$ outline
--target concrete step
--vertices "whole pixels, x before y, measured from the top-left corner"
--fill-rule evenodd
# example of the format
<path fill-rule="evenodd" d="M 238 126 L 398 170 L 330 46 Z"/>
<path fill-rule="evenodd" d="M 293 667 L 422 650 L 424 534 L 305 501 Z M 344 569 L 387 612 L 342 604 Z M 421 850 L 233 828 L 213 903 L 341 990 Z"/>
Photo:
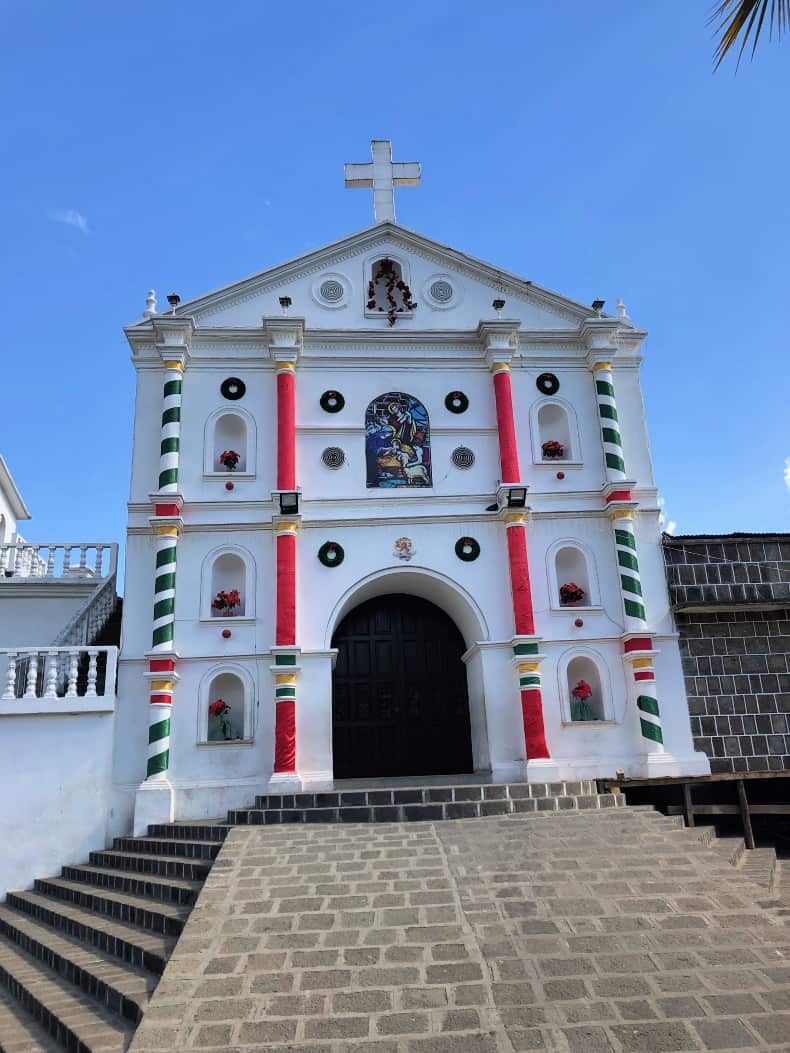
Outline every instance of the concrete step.
<path fill-rule="evenodd" d="M 60 933 L 20 911 L 0 905 L 0 935 L 24 952 L 40 961 L 84 993 L 91 995 L 109 1009 L 133 1023 L 138 1023 L 154 989 L 158 978 L 156 974 L 122 961 L 114 956 L 80 940 Z"/>
<path fill-rule="evenodd" d="M 175 937 L 149 931 L 93 911 L 32 891 L 8 893 L 7 904 L 20 911 L 62 933 L 79 939 L 107 953 L 160 975 L 175 944 Z"/>
<path fill-rule="evenodd" d="M 176 856 L 156 856 L 132 852 L 122 852 L 108 849 L 89 853 L 89 860 L 92 865 L 115 870 L 198 882 L 202 883 L 210 871 L 211 861 L 190 860 Z"/>
<path fill-rule="evenodd" d="M 161 856 L 178 857 L 208 861 L 213 861 L 222 846 L 222 841 L 188 840 L 179 838 L 139 837 L 114 837 L 113 846 L 114 850 L 150 856 Z"/>
<path fill-rule="evenodd" d="M 68 981 L 59 976 L 42 963 L 21 951 L 9 942 L 0 939 L 0 986 L 4 986 L 14 998 L 42 1027 L 66 1049 L 78 1053 L 122 1053 L 127 1049 L 134 1031 L 134 1024 L 111 1012 L 90 996 L 77 991 Z"/>
<path fill-rule="evenodd" d="M 203 882 L 174 878 L 161 879 L 148 875 L 139 875 L 122 870 L 116 870 L 91 864 L 63 866 L 62 877 L 67 880 L 135 896 L 140 896 L 184 906 L 193 906 Z"/>
<path fill-rule="evenodd" d="M 58 878 L 36 879 L 34 889 L 43 895 L 93 911 L 148 930 L 172 936 L 178 936 L 182 930 L 190 909 L 143 897 L 104 890 L 95 890 L 81 883 Z"/>
<path fill-rule="evenodd" d="M 229 814 L 229 821 L 241 825 L 271 825 L 293 823 L 335 823 L 435 821 L 515 814 L 539 814 L 555 812 L 611 808 L 625 805 L 625 796 L 610 794 L 592 794 L 576 796 L 555 796 L 488 799 L 483 798 L 411 803 L 352 805 L 332 807 L 280 808 L 255 808 L 232 810 Z"/>
<path fill-rule="evenodd" d="M 6 988 L 0 986 L 0 1053 L 62 1053 L 62 1048 L 57 1042 L 33 1016 L 17 1002 Z"/>
<path fill-rule="evenodd" d="M 232 827 L 225 822 L 211 820 L 202 823 L 188 822 L 178 822 L 163 824 L 151 824 L 148 828 L 149 836 L 155 838 L 164 838 L 202 842 L 223 842 Z"/>
<path fill-rule="evenodd" d="M 775 849 L 771 847 L 759 847 L 754 849 L 744 851 L 738 860 L 737 868 L 740 872 L 762 888 L 767 892 L 773 891 L 774 879 L 774 872 L 777 864 Z"/>

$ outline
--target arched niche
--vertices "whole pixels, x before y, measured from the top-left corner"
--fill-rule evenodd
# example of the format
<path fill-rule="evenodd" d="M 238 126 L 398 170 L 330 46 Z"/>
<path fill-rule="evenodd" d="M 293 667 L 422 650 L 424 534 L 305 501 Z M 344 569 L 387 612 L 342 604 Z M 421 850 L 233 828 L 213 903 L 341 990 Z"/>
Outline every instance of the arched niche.
<path fill-rule="evenodd" d="M 215 744 L 249 742 L 254 736 L 255 692 L 253 678 L 243 666 L 235 664 L 224 664 L 212 668 L 202 679 L 199 690 L 198 721 L 198 742 Z M 211 715 L 210 710 L 213 704 L 221 700 L 231 708 L 223 717 Z M 223 729 L 223 718 L 227 726 Z"/>
<path fill-rule="evenodd" d="M 537 464 L 544 465 L 578 463 L 582 461 L 577 416 L 570 403 L 557 397 L 541 399 L 531 407 L 531 434 L 533 449 L 533 461 Z M 563 457 L 553 457 L 543 452 L 543 445 L 548 442 L 559 442 L 563 448 Z"/>
<path fill-rule="evenodd" d="M 610 721 L 614 719 L 614 710 L 610 678 L 607 666 L 602 656 L 594 649 L 581 647 L 571 649 L 563 654 L 558 665 L 559 683 L 563 722 L 572 724 Z M 581 700 L 574 696 L 573 691 L 582 681 L 592 689 L 588 698 Z"/>
<path fill-rule="evenodd" d="M 388 318 L 392 326 L 396 318 L 411 317 L 415 305 L 413 301 L 410 283 L 408 261 L 398 255 L 390 253 L 378 253 L 365 259 L 365 314 L 369 317 Z"/>
<path fill-rule="evenodd" d="M 431 438 L 429 415 L 424 405 L 413 396 L 405 392 L 389 391 L 376 396 L 367 407 L 365 417 L 366 467 L 366 488 L 396 489 L 402 487 L 432 487 Z"/>
<path fill-rule="evenodd" d="M 572 610 L 578 608 L 596 608 L 600 606 L 600 595 L 594 557 L 586 545 L 576 539 L 561 539 L 553 544 L 547 552 L 547 573 L 549 585 L 551 609 L 556 610 Z M 583 599 L 571 602 L 562 602 L 562 586 L 574 583 L 584 591 Z"/>
<path fill-rule="evenodd" d="M 206 422 L 204 442 L 204 474 L 231 475 L 255 475 L 256 433 L 255 422 L 249 413 L 239 407 L 234 406 L 231 410 L 223 408 L 215 411 Z M 240 456 L 235 468 L 232 472 L 219 460 L 224 451 L 234 451 Z"/>
<path fill-rule="evenodd" d="M 245 549 L 239 546 L 226 546 L 214 550 L 204 559 L 201 587 L 201 618 L 215 620 L 239 618 L 253 618 L 255 614 L 255 563 L 251 554 Z M 219 592 L 229 593 L 235 590 L 239 593 L 239 603 L 229 615 L 224 610 L 215 605 Z"/>

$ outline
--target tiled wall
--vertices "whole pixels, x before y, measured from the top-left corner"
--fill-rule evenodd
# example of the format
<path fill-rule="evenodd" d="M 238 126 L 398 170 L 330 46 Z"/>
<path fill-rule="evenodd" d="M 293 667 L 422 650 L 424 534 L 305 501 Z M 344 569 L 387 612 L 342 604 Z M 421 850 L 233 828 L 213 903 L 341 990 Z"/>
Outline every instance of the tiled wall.
<path fill-rule="evenodd" d="M 665 538 L 664 551 L 672 603 L 678 628 L 693 733 L 697 747 L 709 755 L 713 772 L 790 769 L 790 536 L 729 535 L 718 538 Z"/>

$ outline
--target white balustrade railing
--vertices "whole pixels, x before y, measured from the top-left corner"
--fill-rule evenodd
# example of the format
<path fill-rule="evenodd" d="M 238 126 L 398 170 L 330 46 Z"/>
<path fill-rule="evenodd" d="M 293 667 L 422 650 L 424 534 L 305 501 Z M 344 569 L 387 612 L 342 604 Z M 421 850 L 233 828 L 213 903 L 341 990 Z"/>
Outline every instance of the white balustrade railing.
<path fill-rule="evenodd" d="M 61 647 L 0 649 L 0 701 L 29 700 L 67 700 L 83 698 L 110 697 L 115 694 L 115 688 L 118 648 L 113 646 Z"/>
<path fill-rule="evenodd" d="M 0 579 L 73 580 L 110 577 L 116 571 L 118 546 L 114 543 L 33 543 L 18 541 L 11 543 L 0 544 Z"/>
<path fill-rule="evenodd" d="M 97 639 L 115 611 L 118 600 L 116 592 L 116 579 L 114 575 L 108 578 L 92 592 L 60 633 L 52 641 L 53 646 L 75 646 L 86 645 Z"/>

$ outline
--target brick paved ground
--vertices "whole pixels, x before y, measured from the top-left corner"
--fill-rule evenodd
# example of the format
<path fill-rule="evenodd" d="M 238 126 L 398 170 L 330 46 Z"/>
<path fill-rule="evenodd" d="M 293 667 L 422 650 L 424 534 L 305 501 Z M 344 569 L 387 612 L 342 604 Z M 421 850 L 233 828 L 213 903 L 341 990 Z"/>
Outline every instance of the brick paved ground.
<path fill-rule="evenodd" d="M 498 1053 L 547 1049 L 556 1053 L 669 1053 L 705 1050 L 790 1050 L 790 928 L 756 904 L 766 894 L 705 845 L 703 831 L 685 830 L 650 810 L 621 809 L 590 813 L 559 813 L 436 823 L 242 828 L 231 831 L 132 1045 L 132 1053 L 192 1050 L 278 1050 L 299 1053 Z"/>

